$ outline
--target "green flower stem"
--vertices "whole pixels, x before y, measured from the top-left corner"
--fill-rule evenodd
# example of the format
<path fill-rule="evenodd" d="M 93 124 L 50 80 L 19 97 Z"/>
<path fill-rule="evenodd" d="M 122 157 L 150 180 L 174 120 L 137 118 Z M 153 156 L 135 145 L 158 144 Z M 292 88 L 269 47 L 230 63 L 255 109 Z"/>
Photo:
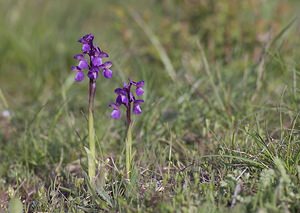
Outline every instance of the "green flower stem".
<path fill-rule="evenodd" d="M 92 187 L 94 184 L 95 175 L 96 169 L 95 160 L 96 156 L 95 145 L 95 139 L 94 120 L 93 112 L 94 106 L 94 100 L 96 89 L 96 81 L 94 80 L 90 80 L 89 91 L 89 104 L 88 123 L 88 129 L 89 147 L 90 153 L 88 153 L 88 173 Z"/>
<path fill-rule="evenodd" d="M 126 142 L 126 175 L 127 179 L 130 179 L 130 175 L 132 164 L 132 124 L 131 122 L 128 126 L 126 139 L 125 144 Z"/>

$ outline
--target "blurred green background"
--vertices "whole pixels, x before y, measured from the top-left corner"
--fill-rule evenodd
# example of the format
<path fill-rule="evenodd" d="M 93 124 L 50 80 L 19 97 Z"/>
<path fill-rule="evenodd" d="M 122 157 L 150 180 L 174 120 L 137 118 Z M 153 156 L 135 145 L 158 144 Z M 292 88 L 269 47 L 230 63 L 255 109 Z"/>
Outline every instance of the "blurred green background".
<path fill-rule="evenodd" d="M 278 0 L 123 0 L 50 1 L 36 0 L 0 0 L 0 111 L 9 110 L 12 116 L 0 116 L 0 203 L 6 203 L 8 196 L 8 188 L 16 189 L 23 181 L 25 186 L 15 192 L 23 197 L 29 207 L 33 199 L 40 201 L 39 210 L 58 208 L 36 191 L 29 197 L 25 191 L 38 186 L 46 188 L 53 183 L 53 176 L 63 176 L 61 185 L 70 186 L 74 182 L 64 176 L 68 171 L 68 165 L 84 156 L 83 146 L 87 144 L 86 137 L 87 82 L 73 83 L 74 74 L 69 68 L 77 63 L 72 56 L 80 52 L 81 47 L 77 40 L 86 33 L 94 33 L 96 44 L 109 53 L 114 77 L 110 80 L 100 77 L 97 82 L 96 107 L 95 117 L 98 142 L 99 159 L 114 158 L 118 167 L 123 168 L 123 145 L 124 121 L 111 121 L 109 105 L 115 98 L 113 91 L 129 78 L 146 82 L 142 116 L 136 117 L 135 139 L 137 174 L 146 167 L 153 173 L 145 178 L 139 176 L 141 182 L 147 182 L 148 178 L 159 172 L 164 179 L 164 168 L 171 164 L 174 172 L 200 159 L 204 154 L 222 154 L 235 155 L 234 150 L 249 152 L 254 156 L 261 151 L 261 147 L 248 137 L 247 130 L 254 130 L 265 137 L 272 136 L 276 141 L 287 137 L 299 108 L 298 72 L 299 68 L 299 25 L 297 17 L 298 1 Z M 160 201 L 165 202 L 176 209 L 176 205 L 198 206 L 198 201 L 210 196 L 226 207 L 231 198 L 221 193 L 210 195 L 209 190 L 222 190 L 202 188 L 199 192 L 201 199 L 196 196 L 189 200 L 190 194 L 185 194 L 173 203 L 171 198 L 163 197 Z M 295 141 L 290 150 L 280 149 L 275 144 L 271 152 L 284 161 L 289 172 L 296 177 L 298 161 L 293 161 L 299 148 L 297 136 L 289 141 Z M 208 173 L 219 177 L 219 181 L 238 168 L 231 160 L 229 164 L 219 160 L 204 162 L 202 166 Z M 156 206 L 159 198 L 150 193 L 149 198 L 127 197 L 128 205 L 143 209 L 169 208 Z M 255 170 L 253 181 L 244 184 L 255 185 L 261 170 Z M 260 161 L 267 165 L 273 165 L 272 161 L 263 155 Z M 116 201 L 118 207 L 127 208 L 126 202 Z M 167 193 L 172 194 L 178 189 L 174 184 Z M 245 192 L 245 196 L 255 192 L 249 186 Z M 109 183 L 119 177 L 108 177 Z M 229 193 L 235 189 L 229 186 Z"/>

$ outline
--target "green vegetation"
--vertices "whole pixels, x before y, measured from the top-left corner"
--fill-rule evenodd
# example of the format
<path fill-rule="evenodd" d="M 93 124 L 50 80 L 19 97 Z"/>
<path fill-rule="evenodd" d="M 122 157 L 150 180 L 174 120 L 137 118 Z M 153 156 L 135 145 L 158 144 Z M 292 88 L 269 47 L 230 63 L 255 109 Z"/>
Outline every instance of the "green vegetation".
<path fill-rule="evenodd" d="M 130 0 L 90 0 L 80 1 L 0 0 L 0 212 L 6 212 L 8 208 L 21 208 L 18 199 L 22 201 L 25 212 L 225 212 L 300 212 L 300 132 L 299 110 L 300 96 L 299 85 L 300 55 L 299 24 L 296 17 L 298 1 L 284 0 L 229 0 L 163 0 L 136 1 Z M 94 33 L 97 44 L 110 53 L 114 74 L 112 80 L 98 79 L 94 122 L 95 128 L 97 157 L 100 163 L 97 172 L 96 191 L 91 194 L 88 187 L 87 162 L 84 146 L 88 146 L 87 111 L 88 82 L 75 83 L 70 68 L 74 63 L 73 55 L 81 49 L 76 42 L 80 36 L 90 32 Z M 125 139 L 126 128 L 122 121 L 118 122 L 111 120 L 108 104 L 114 101 L 113 90 L 127 80 L 128 75 L 134 80 L 145 80 L 143 114 L 135 117 L 133 140 L 134 150 L 130 183 L 126 179 Z"/>

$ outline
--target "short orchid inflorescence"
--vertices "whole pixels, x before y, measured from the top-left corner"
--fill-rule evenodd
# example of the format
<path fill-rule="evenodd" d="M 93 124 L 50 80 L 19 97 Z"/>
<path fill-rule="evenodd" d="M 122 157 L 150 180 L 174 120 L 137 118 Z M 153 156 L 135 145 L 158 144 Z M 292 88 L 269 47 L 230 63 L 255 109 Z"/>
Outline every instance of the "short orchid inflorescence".
<path fill-rule="evenodd" d="M 110 116 L 114 119 L 119 119 L 121 116 L 121 111 L 120 109 L 122 105 L 124 105 L 126 109 L 127 128 L 127 132 L 125 141 L 126 165 L 126 176 L 129 181 L 132 167 L 132 162 L 133 158 L 132 151 L 132 130 L 133 124 L 131 121 L 131 116 L 132 112 L 138 115 L 142 113 L 142 110 L 140 105 L 145 101 L 141 99 L 136 99 L 135 95 L 138 96 L 142 96 L 144 93 L 144 81 L 134 82 L 136 81 L 129 80 L 129 82 L 124 84 L 123 88 L 119 88 L 115 89 L 115 93 L 117 94 L 116 102 L 109 105 L 113 110 Z M 132 87 L 135 87 L 135 92 L 131 92 Z"/>
<path fill-rule="evenodd" d="M 131 123 L 131 106 L 132 108 L 133 113 L 138 115 L 142 113 L 141 107 L 140 105 L 145 101 L 141 99 L 136 99 L 135 95 L 131 92 L 132 86 L 136 87 L 135 88 L 135 94 L 138 96 L 142 96 L 144 93 L 143 87 L 144 85 L 144 81 L 135 82 L 135 81 L 130 80 L 128 84 L 124 84 L 123 88 L 119 88 L 115 89 L 115 94 L 116 92 L 117 96 L 115 103 L 110 104 L 110 105 L 113 109 L 111 116 L 114 119 L 119 119 L 121 116 L 121 112 L 120 108 L 123 104 L 126 108 L 127 121 L 128 125 Z"/>
<path fill-rule="evenodd" d="M 75 79 L 75 80 L 79 82 L 83 80 L 85 76 L 84 71 L 84 70 L 88 70 L 87 76 L 92 80 L 96 80 L 98 77 L 100 70 L 102 70 L 102 73 L 105 78 L 111 78 L 112 76 L 112 72 L 110 69 L 111 65 L 112 67 L 112 62 L 108 61 L 103 63 L 103 58 L 106 58 L 110 56 L 105 52 L 101 50 L 98 46 L 94 46 L 93 42 L 94 38 L 94 34 L 87 34 L 78 40 L 82 45 L 82 53 L 75 55 L 74 58 L 78 61 L 78 65 L 76 66 L 72 66 L 72 70 L 76 72 Z"/>

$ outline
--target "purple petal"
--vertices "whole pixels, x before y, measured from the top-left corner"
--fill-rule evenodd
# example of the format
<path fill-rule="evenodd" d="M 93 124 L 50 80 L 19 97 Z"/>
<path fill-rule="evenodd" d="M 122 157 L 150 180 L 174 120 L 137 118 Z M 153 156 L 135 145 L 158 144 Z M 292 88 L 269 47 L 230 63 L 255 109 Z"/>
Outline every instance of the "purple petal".
<path fill-rule="evenodd" d="M 142 87 L 138 87 L 137 86 L 136 91 L 137 96 L 140 96 L 144 94 L 144 91 Z"/>
<path fill-rule="evenodd" d="M 130 98 L 130 102 L 134 101 L 135 99 L 134 95 L 130 92 L 129 96 Z"/>
<path fill-rule="evenodd" d="M 144 100 L 140 99 L 141 100 L 136 100 L 135 99 L 134 104 L 138 105 L 139 104 L 144 103 Z"/>
<path fill-rule="evenodd" d="M 93 66 L 100 66 L 102 63 L 102 59 L 99 57 L 92 57 L 92 62 Z"/>
<path fill-rule="evenodd" d="M 112 71 L 109 69 L 104 68 L 103 71 L 103 75 L 104 77 L 109 79 L 112 78 Z"/>
<path fill-rule="evenodd" d="M 129 79 L 129 84 L 136 86 L 136 82 Z"/>
<path fill-rule="evenodd" d="M 139 104 L 135 104 L 133 107 L 133 113 L 138 115 L 139 114 L 143 113 L 142 112 L 141 108 Z"/>
<path fill-rule="evenodd" d="M 72 66 L 71 69 L 73 71 L 80 71 L 80 69 L 76 66 Z"/>
<path fill-rule="evenodd" d="M 121 95 L 118 95 L 116 99 L 116 103 L 120 105 L 122 104 L 126 104 L 124 105 L 128 104 L 128 97 L 127 99 L 126 95 L 119 94 Z"/>
<path fill-rule="evenodd" d="M 108 61 L 106 62 L 102 64 L 101 64 L 100 68 L 103 68 L 101 69 L 106 68 L 110 68 L 112 66 L 112 62 Z"/>
<path fill-rule="evenodd" d="M 91 49 L 91 48 L 90 44 L 83 44 L 82 47 L 82 52 L 84 53 L 88 53 Z"/>
<path fill-rule="evenodd" d="M 111 117 L 114 119 L 119 119 L 121 116 L 121 111 L 118 109 L 114 109 L 111 114 Z"/>
<path fill-rule="evenodd" d="M 117 88 L 113 91 L 117 94 L 124 94 L 124 90 L 120 88 Z"/>
<path fill-rule="evenodd" d="M 128 103 L 128 99 L 125 95 L 121 95 L 121 97 L 122 103 L 127 104 Z"/>
<path fill-rule="evenodd" d="M 105 52 L 101 51 L 99 55 L 99 57 L 104 58 L 106 58 L 110 56 Z"/>
<path fill-rule="evenodd" d="M 80 69 L 87 69 L 88 68 L 88 64 L 86 60 L 84 59 L 82 60 L 80 60 L 78 66 Z"/>
<path fill-rule="evenodd" d="M 90 71 L 97 72 L 98 73 L 99 72 L 99 68 L 94 66 L 90 68 Z"/>
<path fill-rule="evenodd" d="M 79 60 L 83 60 L 84 59 L 84 55 L 82 54 L 76 54 L 76 56 L 75 54 L 73 58 L 79 61 Z"/>
<path fill-rule="evenodd" d="M 75 81 L 79 82 L 83 80 L 84 78 L 84 73 L 82 71 L 78 71 L 75 76 Z"/>
<path fill-rule="evenodd" d="M 120 105 L 116 103 L 112 103 L 108 106 L 111 107 L 114 109 L 119 109 L 119 107 Z"/>
<path fill-rule="evenodd" d="M 139 87 L 143 87 L 144 85 L 144 81 L 140 81 L 136 83 L 136 86 Z"/>
<path fill-rule="evenodd" d="M 98 72 L 94 69 L 95 70 L 90 70 L 88 73 L 88 77 L 91 79 L 97 79 L 98 77 Z"/>
<path fill-rule="evenodd" d="M 79 42 L 84 44 L 92 42 L 94 38 L 94 35 L 90 33 L 85 35 L 77 41 L 79 41 Z"/>
<path fill-rule="evenodd" d="M 116 103 L 120 105 L 124 103 L 122 103 L 122 98 L 119 94 L 116 99 Z"/>
<path fill-rule="evenodd" d="M 95 50 L 95 54 L 99 56 L 99 55 L 101 52 L 101 51 L 100 47 L 96 47 Z"/>

